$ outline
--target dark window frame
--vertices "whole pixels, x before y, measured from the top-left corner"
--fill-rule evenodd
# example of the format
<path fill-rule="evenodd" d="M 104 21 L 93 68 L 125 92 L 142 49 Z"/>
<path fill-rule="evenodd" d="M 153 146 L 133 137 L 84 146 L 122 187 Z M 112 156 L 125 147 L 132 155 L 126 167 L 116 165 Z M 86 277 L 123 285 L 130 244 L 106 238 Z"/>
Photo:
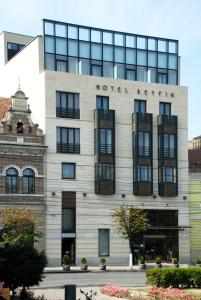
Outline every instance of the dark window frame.
<path fill-rule="evenodd" d="M 64 162 L 62 162 L 62 179 L 72 180 L 76 179 L 76 163 Z M 69 178 L 65 177 L 64 176 L 64 169 L 63 169 L 65 165 L 69 165 L 73 166 L 73 177 L 67 177 Z"/>
<path fill-rule="evenodd" d="M 18 192 L 18 186 L 19 174 L 18 170 L 14 167 L 10 167 L 6 170 L 5 183 L 5 192 L 8 194 L 17 194 Z M 16 171 L 16 174 L 8 174 L 9 170 L 10 172 L 11 170 Z"/>
<path fill-rule="evenodd" d="M 62 233 L 75 233 L 76 231 L 76 209 L 74 208 L 62 208 Z M 71 226 L 73 230 L 68 230 L 70 229 L 65 230 L 64 227 L 64 221 L 63 223 L 64 215 L 64 211 L 70 211 L 74 213 L 72 213 L 73 219 L 73 224 L 72 222 Z"/>
<path fill-rule="evenodd" d="M 56 129 L 56 135 L 57 153 L 67 153 L 76 154 L 80 154 L 80 128 L 63 127 L 59 127 L 59 125 Z M 69 143 L 69 131 L 72 130 L 73 130 L 73 143 Z M 63 131 L 66 131 L 66 134 L 67 138 L 66 143 L 63 143 L 62 138 L 63 140 Z M 79 132 L 79 143 L 75 143 L 75 140 L 76 132 Z"/>
<path fill-rule="evenodd" d="M 163 150 L 163 154 L 164 158 L 175 159 L 176 157 L 176 136 L 177 135 L 173 134 L 164 133 L 163 136 L 163 146 L 164 144 Z M 174 146 L 173 144 L 174 148 L 170 147 L 171 145 L 171 139 L 173 136 Z M 167 137 L 167 146 L 166 148 L 165 141 L 165 137 Z"/>
<path fill-rule="evenodd" d="M 110 229 L 106 229 L 103 228 L 99 229 L 98 230 L 98 256 L 101 257 L 109 257 L 110 255 Z M 105 254 L 100 252 L 101 238 L 100 233 L 101 231 L 105 231 L 106 233 L 106 230 L 108 234 L 107 235 L 107 239 L 108 247 L 105 252 Z"/>
<path fill-rule="evenodd" d="M 109 109 L 109 98 L 110 97 L 106 96 L 97 95 L 96 98 L 96 109 L 101 109 L 108 111 Z M 105 109 L 104 106 L 104 102 L 108 103 L 107 104 L 107 108 Z M 99 100 L 101 105 L 99 106 L 98 104 Z"/>
<path fill-rule="evenodd" d="M 163 166 L 162 169 L 162 182 L 165 183 L 176 183 L 177 179 L 176 171 L 176 167 L 168 166 Z M 169 174 L 167 174 L 167 169 L 171 169 L 171 177 L 169 180 L 168 176 L 169 178 Z"/>
<path fill-rule="evenodd" d="M 136 181 L 139 182 L 152 182 L 152 167 L 149 165 L 137 165 L 136 168 Z M 148 178 L 144 179 L 143 177 L 143 173 L 142 169 L 146 169 L 145 168 L 147 169 L 146 173 L 147 175 L 146 177 Z"/>
<path fill-rule="evenodd" d="M 80 119 L 80 95 L 79 93 L 67 92 L 60 91 L 56 91 L 56 117 L 79 119 Z M 62 97 L 64 94 L 66 98 L 65 103 L 66 101 L 66 105 L 64 108 L 62 105 Z M 69 104 L 70 100 L 69 101 L 69 96 L 71 96 L 74 98 L 72 99 L 73 101 L 72 103 L 73 105 L 72 109 Z M 74 97 L 78 97 L 78 107 L 76 107 L 76 98 Z"/>
<path fill-rule="evenodd" d="M 23 183 L 22 181 L 23 193 L 26 194 L 34 194 L 35 192 L 35 174 L 34 170 L 30 168 L 27 168 L 23 170 L 23 177 L 22 179 Z M 30 170 L 32 171 L 32 175 L 24 174 L 26 170 Z M 26 190 L 25 187 L 25 183 L 26 185 Z"/>
<path fill-rule="evenodd" d="M 108 128 L 100 128 L 99 131 L 100 129 L 100 133 L 99 150 L 100 154 L 104 154 L 111 155 L 113 154 L 113 130 Z M 111 144 L 107 143 L 108 133 L 110 133 L 109 135 L 111 139 Z M 102 135 L 104 137 L 104 141 L 106 142 L 102 143 L 101 141 Z"/>
<path fill-rule="evenodd" d="M 138 142 L 137 140 L 138 150 L 137 148 L 138 152 L 138 156 L 143 157 L 150 157 L 151 153 L 151 133 L 149 132 L 139 131 L 137 132 L 137 136 Z M 139 145 L 140 134 L 142 134 L 143 147 Z M 148 146 L 145 146 L 146 136 L 148 136 Z"/>
<path fill-rule="evenodd" d="M 169 102 L 159 102 L 159 113 L 160 115 L 171 116 L 171 108 L 172 110 L 171 104 L 173 103 Z M 169 110 L 169 113 L 166 111 Z"/>
<path fill-rule="evenodd" d="M 145 114 L 147 111 L 147 101 L 145 100 L 135 99 L 134 102 L 134 113 L 138 113 Z M 146 109 L 143 109 L 143 105 L 144 107 Z"/>

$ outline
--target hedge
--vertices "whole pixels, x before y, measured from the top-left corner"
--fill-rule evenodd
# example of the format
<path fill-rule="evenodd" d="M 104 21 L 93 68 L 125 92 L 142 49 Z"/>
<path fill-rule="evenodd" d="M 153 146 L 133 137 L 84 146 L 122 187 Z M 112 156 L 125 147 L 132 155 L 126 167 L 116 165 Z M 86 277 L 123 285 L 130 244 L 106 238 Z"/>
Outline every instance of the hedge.
<path fill-rule="evenodd" d="M 169 287 L 186 288 L 201 288 L 201 268 L 196 267 L 193 267 L 189 268 L 172 268 L 154 269 L 150 269 L 146 270 L 147 283 L 157 287 L 161 287 L 165 288 Z"/>

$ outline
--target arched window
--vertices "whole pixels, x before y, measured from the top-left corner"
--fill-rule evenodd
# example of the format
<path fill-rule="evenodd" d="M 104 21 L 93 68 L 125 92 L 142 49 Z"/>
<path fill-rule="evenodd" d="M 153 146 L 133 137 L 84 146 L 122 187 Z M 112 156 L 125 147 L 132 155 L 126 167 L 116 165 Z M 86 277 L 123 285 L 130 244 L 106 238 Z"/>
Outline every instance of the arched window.
<path fill-rule="evenodd" d="M 28 168 L 23 171 L 23 193 L 30 194 L 35 192 L 35 174 L 33 170 L 29 168 Z"/>
<path fill-rule="evenodd" d="M 10 167 L 12 168 L 8 168 L 6 172 L 6 182 L 5 180 L 6 188 L 6 193 L 17 193 L 18 191 L 18 173 L 17 169 Z"/>
<path fill-rule="evenodd" d="M 24 130 L 23 128 L 23 124 L 20 119 L 19 122 L 17 124 L 17 134 L 22 134 Z"/>

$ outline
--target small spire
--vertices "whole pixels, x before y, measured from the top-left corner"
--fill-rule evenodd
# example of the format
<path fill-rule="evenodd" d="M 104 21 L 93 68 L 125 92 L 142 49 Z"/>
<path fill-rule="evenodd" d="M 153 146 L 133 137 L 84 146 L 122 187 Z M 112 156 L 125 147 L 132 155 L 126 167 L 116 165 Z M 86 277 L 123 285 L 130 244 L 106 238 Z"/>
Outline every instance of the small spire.
<path fill-rule="evenodd" d="M 18 91 L 22 90 L 21 89 L 20 78 L 18 76 Z"/>

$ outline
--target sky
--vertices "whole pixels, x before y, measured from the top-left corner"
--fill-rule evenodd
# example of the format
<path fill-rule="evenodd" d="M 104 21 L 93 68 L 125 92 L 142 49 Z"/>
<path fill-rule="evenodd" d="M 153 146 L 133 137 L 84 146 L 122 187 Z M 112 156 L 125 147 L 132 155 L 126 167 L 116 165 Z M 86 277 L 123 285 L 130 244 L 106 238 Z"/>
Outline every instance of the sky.
<path fill-rule="evenodd" d="M 0 0 L 0 31 L 9 31 L 33 36 L 42 34 L 42 18 L 72 23 L 114 30 L 175 39 L 179 39 L 179 53 L 181 57 L 181 85 L 188 86 L 189 90 L 189 104 L 188 108 L 189 120 L 189 139 L 201 134 L 201 33 L 201 0 L 98 0 Z"/>

